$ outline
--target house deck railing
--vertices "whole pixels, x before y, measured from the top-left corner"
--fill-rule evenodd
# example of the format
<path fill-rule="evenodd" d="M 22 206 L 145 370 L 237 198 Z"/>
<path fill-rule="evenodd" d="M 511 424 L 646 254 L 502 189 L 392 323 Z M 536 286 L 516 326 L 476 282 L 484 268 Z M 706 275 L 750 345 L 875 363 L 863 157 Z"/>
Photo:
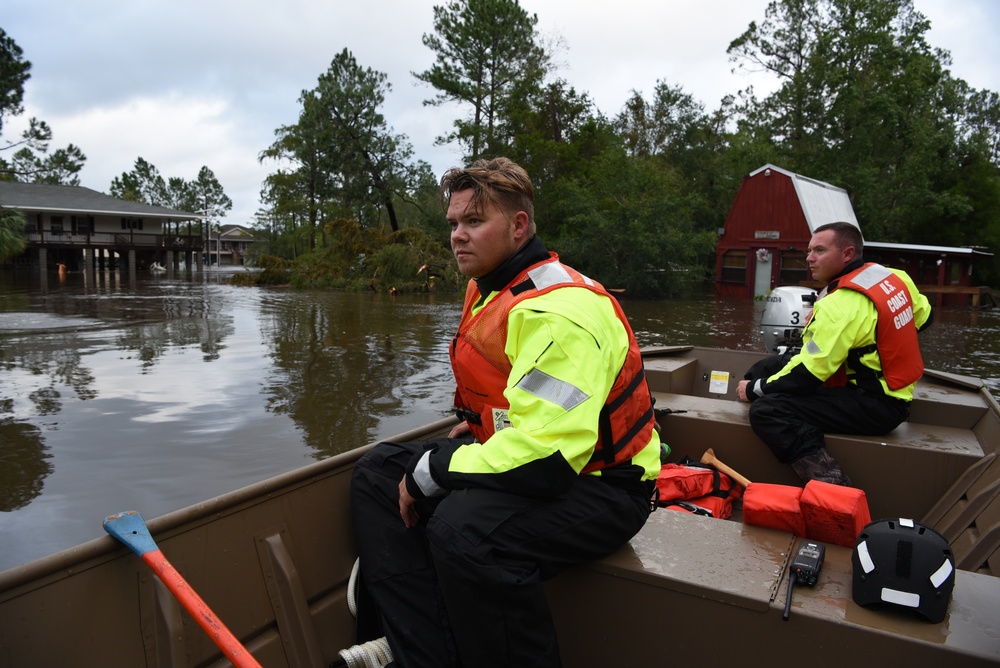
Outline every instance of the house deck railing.
<path fill-rule="evenodd" d="M 79 234 L 47 232 L 43 234 L 30 232 L 27 237 L 30 246 L 65 246 L 123 248 L 160 248 L 170 250 L 201 250 L 206 244 L 201 236 L 130 233 L 119 233 L 97 232 L 86 234 Z"/>

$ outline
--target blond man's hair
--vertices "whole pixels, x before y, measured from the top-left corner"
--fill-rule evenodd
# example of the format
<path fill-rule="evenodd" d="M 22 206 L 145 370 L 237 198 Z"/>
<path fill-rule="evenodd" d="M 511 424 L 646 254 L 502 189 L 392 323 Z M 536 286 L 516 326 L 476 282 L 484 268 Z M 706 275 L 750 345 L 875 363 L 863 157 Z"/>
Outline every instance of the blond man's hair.
<path fill-rule="evenodd" d="M 507 216 L 512 216 L 521 210 L 527 214 L 529 223 L 528 229 L 529 237 L 535 234 L 534 207 L 534 188 L 527 173 L 522 167 L 504 156 L 491 159 L 481 159 L 464 168 L 452 168 L 445 173 L 441 180 L 441 196 L 442 204 L 446 210 L 453 193 L 471 189 L 473 193 L 470 204 L 479 211 L 484 211 L 488 203 L 493 203 Z"/>

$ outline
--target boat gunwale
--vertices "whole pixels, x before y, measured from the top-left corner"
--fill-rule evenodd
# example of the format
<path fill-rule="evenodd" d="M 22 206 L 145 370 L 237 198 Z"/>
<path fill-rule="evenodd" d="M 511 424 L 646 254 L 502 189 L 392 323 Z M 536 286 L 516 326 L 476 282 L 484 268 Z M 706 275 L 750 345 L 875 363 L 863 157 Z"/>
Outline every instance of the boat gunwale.
<path fill-rule="evenodd" d="M 367 444 L 323 459 L 150 519 L 146 523 L 151 533 L 159 538 L 167 538 L 178 529 L 190 529 L 238 512 L 244 508 L 265 502 L 277 495 L 286 493 L 351 465 L 379 442 L 420 440 L 450 427 L 458 422 L 457 417 L 447 417 Z M 13 598 L 38 587 L 58 576 L 67 577 L 90 569 L 117 558 L 127 549 L 110 536 L 101 536 L 0 572 L 0 602 Z M 109 514 L 123 510 L 109 509 Z"/>

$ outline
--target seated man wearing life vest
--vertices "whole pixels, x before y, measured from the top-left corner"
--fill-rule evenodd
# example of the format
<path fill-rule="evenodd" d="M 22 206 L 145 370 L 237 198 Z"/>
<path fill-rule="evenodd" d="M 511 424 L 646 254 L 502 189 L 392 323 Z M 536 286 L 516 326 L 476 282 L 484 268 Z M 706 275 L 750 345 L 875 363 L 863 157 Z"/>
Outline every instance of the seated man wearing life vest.
<path fill-rule="evenodd" d="M 561 660 L 542 582 L 572 566 L 607 555 L 626 543 L 645 524 L 660 463 L 660 445 L 638 345 L 621 307 L 601 285 L 560 262 L 535 235 L 532 183 L 522 168 L 503 157 L 447 172 L 440 184 L 458 268 L 470 278 L 459 328 L 449 347 L 456 384 L 455 404 L 462 421 L 448 437 L 424 443 L 381 443 L 358 462 L 352 482 L 352 510 L 362 578 L 398 665 L 431 667 L 558 666 Z"/>
<path fill-rule="evenodd" d="M 737 388 L 738 398 L 751 403 L 749 417 L 752 428 L 782 462 L 789 463 L 804 482 L 812 479 L 849 486 L 851 481 L 825 447 L 824 433 L 883 435 L 907 419 L 916 381 L 924 371 L 916 333 L 932 323 L 931 306 L 905 272 L 862 261 L 863 241 L 859 227 L 844 221 L 818 226 L 809 242 L 807 262 L 814 279 L 827 283 L 817 300 L 810 319 L 803 332 L 803 348 L 793 356 L 776 364 L 774 356 L 752 367 Z"/>

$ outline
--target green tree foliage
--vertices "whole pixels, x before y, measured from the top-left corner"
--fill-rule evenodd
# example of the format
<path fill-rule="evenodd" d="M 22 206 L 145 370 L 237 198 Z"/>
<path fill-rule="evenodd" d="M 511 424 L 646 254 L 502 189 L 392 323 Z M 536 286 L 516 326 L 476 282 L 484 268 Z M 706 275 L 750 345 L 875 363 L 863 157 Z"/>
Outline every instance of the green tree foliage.
<path fill-rule="evenodd" d="M 916 231 L 929 225 L 955 206 L 956 193 L 947 189 L 948 176 L 957 169 L 957 118 L 962 112 L 961 86 L 946 71 L 949 55 L 931 48 L 923 37 L 931 26 L 909 0 L 783 0 L 770 3 L 762 26 L 753 25 L 728 48 L 733 59 L 758 66 L 776 75 L 782 83 L 779 90 L 764 100 L 751 102 L 758 110 L 750 117 L 774 139 L 785 167 L 844 187 L 850 192 L 856 213 L 869 238 L 888 241 L 912 240 Z M 946 239 L 925 237 L 924 243 L 942 243 Z"/>
<path fill-rule="evenodd" d="M 37 118 L 31 118 L 27 129 L 14 141 L 4 139 L 0 151 L 14 151 L 9 161 L 0 156 L 0 178 L 27 182 L 72 185 L 79 185 L 78 174 L 87 159 L 80 149 L 72 144 L 48 154 L 52 133 L 48 125 Z M 5 118 L 23 114 L 23 101 L 24 85 L 30 77 L 31 63 L 23 58 L 23 51 L 4 30 L 0 28 L 0 136 L 2 136 Z"/>
<path fill-rule="evenodd" d="M 0 263 L 20 254 L 26 246 L 26 240 L 23 234 L 25 226 L 25 219 L 21 211 L 2 209 L 0 213 Z"/>
<path fill-rule="evenodd" d="M 140 156 L 136 160 L 132 170 L 113 178 L 110 187 L 110 195 L 123 200 L 152 205 L 165 206 L 168 200 L 166 183 L 156 167 Z"/>
<path fill-rule="evenodd" d="M 195 180 L 189 184 L 187 188 L 183 188 L 180 194 L 188 199 L 188 203 L 199 207 L 199 210 L 205 213 L 210 221 L 217 221 L 224 217 L 232 208 L 233 204 L 230 198 L 226 195 L 223 187 L 219 182 L 211 169 L 206 166 L 202 166 Z"/>
<path fill-rule="evenodd" d="M 233 206 L 231 199 L 227 195 L 210 168 L 203 166 L 194 180 L 188 181 L 180 177 L 163 178 L 157 167 L 140 156 L 136 159 L 133 169 L 113 178 L 110 188 L 110 194 L 119 199 L 191 212 L 202 212 L 211 220 L 221 219 Z"/>
<path fill-rule="evenodd" d="M 280 170 L 266 178 L 260 193 L 260 200 L 263 206 L 256 214 L 254 226 L 260 232 L 254 245 L 263 253 L 283 258 L 294 259 L 304 249 L 309 248 L 313 238 L 311 231 L 302 225 L 302 220 L 299 214 L 302 208 L 287 195 L 294 193 L 294 184 L 297 178 L 296 173 Z"/>
<path fill-rule="evenodd" d="M 821 125 L 821 119 L 826 104 L 824 91 L 816 85 L 822 82 L 823 72 L 811 78 L 807 75 L 812 67 L 820 69 L 826 65 L 816 53 L 817 35 L 826 29 L 820 24 L 819 7 L 820 0 L 786 0 L 770 3 L 765 12 L 765 20 L 762 25 L 752 22 L 746 31 L 729 45 L 728 52 L 732 61 L 753 72 L 767 72 L 781 81 L 781 88 L 763 100 L 756 100 L 751 91 L 745 92 L 751 96 L 743 109 L 751 124 L 764 125 L 774 142 L 783 146 L 788 154 L 808 154 L 812 150 L 809 142 L 814 135 L 809 130 Z"/>
<path fill-rule="evenodd" d="M 34 143 L 36 150 L 28 146 L 23 147 L 12 155 L 11 166 L 14 173 L 31 182 L 58 185 L 79 185 L 79 173 L 87 158 L 79 148 L 71 144 L 47 154 L 48 145 Z"/>
<path fill-rule="evenodd" d="M 265 183 L 264 201 L 270 204 L 270 216 L 276 224 L 280 222 L 287 231 L 296 235 L 304 226 L 306 239 L 305 249 L 315 249 L 320 219 L 326 211 L 335 216 L 344 212 L 337 202 L 337 184 L 334 176 L 325 170 L 325 156 L 329 148 L 324 141 L 321 107 L 314 91 L 303 91 L 299 98 L 302 108 L 297 124 L 277 128 L 275 142 L 258 156 L 260 161 L 271 160 L 289 166 L 269 176 Z M 292 250 L 302 250 L 293 245 Z"/>
<path fill-rule="evenodd" d="M 405 136 L 393 133 L 380 110 L 390 87 L 384 74 L 359 65 L 353 55 L 346 49 L 336 55 L 327 71 L 319 77 L 317 87 L 300 95 L 301 110 L 298 124 L 278 128 L 276 141 L 259 158 L 281 162 L 284 167 L 268 177 L 261 197 L 269 206 L 258 215 L 258 224 L 268 231 L 269 252 L 291 259 L 312 251 L 329 254 L 327 239 L 335 246 L 349 246 L 342 221 L 352 221 L 361 228 L 378 229 L 385 217 L 392 232 L 403 232 L 407 226 L 417 226 L 434 234 L 432 222 L 437 222 L 436 187 L 427 164 L 413 159 L 412 148 Z M 323 261 L 330 273 L 343 279 L 344 267 L 328 258 Z"/>
<path fill-rule="evenodd" d="M 454 132 L 438 139 L 439 143 L 457 141 L 464 147 L 468 160 L 474 160 L 482 156 L 507 154 L 519 126 L 516 119 L 530 109 L 532 98 L 538 94 L 549 67 L 549 57 L 537 42 L 535 30 L 537 16 L 528 14 L 515 0 L 455 0 L 442 6 L 434 6 L 434 33 L 423 35 L 423 44 L 436 53 L 435 63 L 426 71 L 413 74 L 417 79 L 431 85 L 438 93 L 424 104 L 438 105 L 452 101 L 470 109 L 465 117 L 454 121 Z"/>
<path fill-rule="evenodd" d="M 712 117 L 705 114 L 704 106 L 679 86 L 658 80 L 650 101 L 646 100 L 640 92 L 634 91 L 615 121 L 615 128 L 630 156 L 647 160 L 647 164 L 673 170 L 685 185 L 691 214 L 697 227 L 708 232 L 715 230 L 727 214 L 741 180 L 732 176 L 745 174 L 752 167 L 740 163 L 735 170 L 725 159 L 729 136 L 725 129 L 728 119 L 721 111 Z"/>
<path fill-rule="evenodd" d="M 301 110 L 298 124 L 278 128 L 276 142 L 261 154 L 260 159 L 278 161 L 290 166 L 270 176 L 265 186 L 267 200 L 272 204 L 268 215 L 289 230 L 297 229 L 304 223 L 308 230 L 308 249 L 315 249 L 318 234 L 326 235 L 321 221 L 353 216 L 367 226 L 377 224 L 384 210 L 393 230 L 399 230 L 398 195 L 414 190 L 430 169 L 425 163 L 412 163 L 412 150 L 405 137 L 393 134 L 379 110 L 390 87 L 384 74 L 360 66 L 346 48 L 334 58 L 327 72 L 320 76 L 317 87 L 300 95 Z"/>
<path fill-rule="evenodd" d="M 515 120 L 519 127 L 506 154 L 525 168 L 531 176 L 536 192 L 535 218 L 542 237 L 551 242 L 558 242 L 558 231 L 565 226 L 567 211 L 562 205 L 562 194 L 591 159 L 607 148 L 619 144 L 610 125 L 597 114 L 589 97 L 579 93 L 564 80 L 549 83 L 539 94 L 530 97 L 530 103 Z"/>
<path fill-rule="evenodd" d="M 0 27 L 0 134 L 2 134 L 5 117 L 17 116 L 23 113 L 23 99 L 24 85 L 30 77 L 31 63 L 23 58 L 23 51 L 9 35 Z"/>
<path fill-rule="evenodd" d="M 111 195 L 120 199 L 204 215 L 206 227 L 201 228 L 202 239 L 209 238 L 207 230 L 212 229 L 218 230 L 221 219 L 232 209 L 233 204 L 210 168 L 203 166 L 194 180 L 188 181 L 181 177 L 171 177 L 164 179 L 157 167 L 140 156 L 136 159 L 133 169 L 113 178 L 109 191 Z M 180 232 L 181 223 L 175 224 Z M 192 233 L 189 227 L 185 234 Z"/>
<path fill-rule="evenodd" d="M 0 179 L 53 183 L 78 184 L 77 174 L 86 159 L 82 152 L 72 144 L 45 157 L 51 138 L 51 129 L 42 121 L 32 117 L 29 121 L 29 126 L 16 141 L 3 140 L 0 151 L 15 150 L 9 162 L 0 156 Z M 23 114 L 24 85 L 30 77 L 31 63 L 24 59 L 22 48 L 0 27 L 0 137 L 2 137 L 5 119 Z M 24 235 L 25 219 L 21 212 L 3 209 L 0 213 L 0 263 L 19 254 L 24 250 L 26 243 Z"/>
<path fill-rule="evenodd" d="M 959 81 L 960 94 L 965 98 L 965 113 L 960 120 L 960 133 L 962 141 L 961 153 L 979 155 L 995 166 L 1000 166 L 1000 93 L 986 90 L 979 91 L 970 89 L 965 82 Z"/>
<path fill-rule="evenodd" d="M 704 106 L 696 101 L 679 86 L 671 86 L 663 81 L 658 81 L 651 102 L 647 102 L 638 92 L 634 92 L 619 115 L 616 125 L 619 133 L 631 155 L 642 156 L 661 156 L 665 158 L 681 158 L 687 150 L 699 143 L 699 135 L 705 123 Z"/>
<path fill-rule="evenodd" d="M 320 76 L 315 92 L 324 143 L 328 148 L 324 155 L 323 168 L 339 182 L 342 198 L 363 225 L 375 224 L 382 210 L 386 212 L 392 231 L 400 230 L 394 199 L 396 194 L 412 191 L 430 169 L 426 163 L 413 163 L 412 148 L 405 137 L 392 133 L 380 110 L 391 87 L 384 73 L 361 67 L 349 51 L 345 48 L 333 60 L 327 72 Z"/>
<path fill-rule="evenodd" d="M 425 292 L 437 289 L 456 290 L 464 281 L 451 258 L 450 252 L 436 240 L 417 228 L 410 228 L 384 235 L 384 228 L 368 228 L 360 226 L 354 218 L 340 218 L 328 222 L 326 232 L 330 237 L 338 239 L 338 243 L 303 254 L 293 260 L 286 260 L 270 255 L 262 256 L 260 262 L 263 271 L 257 274 L 241 274 L 235 282 L 241 284 L 264 284 L 287 283 L 300 288 L 342 288 L 383 292 Z"/>
<path fill-rule="evenodd" d="M 411 228 L 417 228 L 430 238 L 435 240 L 444 248 L 450 248 L 450 230 L 444 218 L 438 180 L 432 173 L 429 166 L 423 165 L 418 181 L 412 190 L 395 194 L 401 232 Z"/>
<path fill-rule="evenodd" d="M 344 219 L 330 223 L 343 243 L 323 251 L 322 264 L 326 265 L 325 277 L 335 285 L 381 292 L 417 292 L 440 288 L 453 290 L 465 282 L 460 276 L 448 250 L 421 230 L 414 228 L 383 234 L 381 229 L 361 228 L 354 220 Z M 313 279 L 309 285 L 317 285 L 317 279 Z M 299 277 L 305 272 L 299 271 Z"/>
<path fill-rule="evenodd" d="M 681 177 L 675 170 L 663 168 L 650 157 L 635 158 L 622 149 L 603 151 L 585 175 L 568 188 L 563 205 L 571 211 L 559 242 L 560 253 L 569 263 L 610 288 L 625 288 L 630 295 L 642 297 L 662 297 L 674 294 L 704 280 L 706 268 L 701 260 L 714 249 L 715 233 L 697 230 L 692 214 L 692 208 Z"/>

